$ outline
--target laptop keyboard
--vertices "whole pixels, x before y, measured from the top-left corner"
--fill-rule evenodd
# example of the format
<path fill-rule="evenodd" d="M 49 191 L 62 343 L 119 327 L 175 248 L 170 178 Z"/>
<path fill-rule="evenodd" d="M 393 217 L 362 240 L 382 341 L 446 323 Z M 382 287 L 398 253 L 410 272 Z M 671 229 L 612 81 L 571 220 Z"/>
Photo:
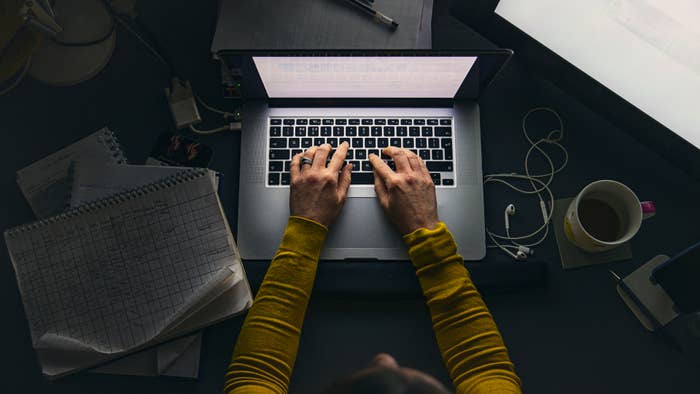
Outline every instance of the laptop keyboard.
<path fill-rule="evenodd" d="M 425 163 L 436 186 L 455 186 L 452 117 L 414 117 L 388 118 L 380 117 L 350 118 L 338 117 L 330 118 L 308 117 L 270 117 L 269 122 L 267 186 L 288 186 L 290 182 L 289 170 L 293 156 L 311 147 L 327 143 L 333 148 L 332 154 L 341 143 L 347 141 L 350 146 L 346 161 L 353 164 L 352 185 L 374 185 L 373 168 L 369 161 L 369 154 L 373 153 L 379 155 L 381 149 L 391 146 L 407 148 L 421 157 Z M 395 171 L 395 163 L 383 156 L 384 161 Z"/>

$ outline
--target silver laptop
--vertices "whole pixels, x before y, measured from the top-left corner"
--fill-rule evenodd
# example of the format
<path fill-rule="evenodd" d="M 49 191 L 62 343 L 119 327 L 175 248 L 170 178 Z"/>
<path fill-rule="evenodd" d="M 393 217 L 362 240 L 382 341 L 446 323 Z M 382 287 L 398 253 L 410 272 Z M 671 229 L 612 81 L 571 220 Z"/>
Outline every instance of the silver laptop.
<path fill-rule="evenodd" d="M 271 259 L 279 246 L 289 214 L 289 166 L 293 155 L 312 146 L 328 143 L 335 147 L 347 140 L 351 147 L 347 160 L 354 165 L 352 184 L 344 208 L 328 234 L 321 258 L 332 260 L 405 260 L 409 257 L 401 236 L 385 216 L 375 196 L 372 169 L 367 157 L 387 146 L 398 146 L 413 150 L 424 159 L 436 185 L 439 218 L 446 223 L 457 241 L 459 252 L 468 260 L 481 260 L 486 253 L 479 110 L 477 99 L 512 54 L 507 50 L 485 52 L 385 51 L 325 51 L 257 52 L 242 54 L 220 54 L 225 63 L 241 75 L 243 93 L 246 97 L 241 143 L 238 223 L 237 240 L 243 259 Z"/>

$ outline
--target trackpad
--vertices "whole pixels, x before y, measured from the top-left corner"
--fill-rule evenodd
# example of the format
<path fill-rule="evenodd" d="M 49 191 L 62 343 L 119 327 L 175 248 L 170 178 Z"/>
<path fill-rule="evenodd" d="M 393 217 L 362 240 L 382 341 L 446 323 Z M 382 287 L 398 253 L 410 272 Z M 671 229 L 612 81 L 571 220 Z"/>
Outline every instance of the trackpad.
<path fill-rule="evenodd" d="M 376 198 L 348 198 L 340 215 L 329 231 L 325 248 L 404 248 L 403 240 L 399 233 L 386 217 Z"/>

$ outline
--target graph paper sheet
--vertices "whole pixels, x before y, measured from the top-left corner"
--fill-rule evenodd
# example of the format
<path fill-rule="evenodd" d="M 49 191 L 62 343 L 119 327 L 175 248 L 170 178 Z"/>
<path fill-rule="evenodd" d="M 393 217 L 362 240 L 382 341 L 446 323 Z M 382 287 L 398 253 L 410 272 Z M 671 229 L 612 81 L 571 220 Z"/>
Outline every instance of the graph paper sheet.
<path fill-rule="evenodd" d="M 212 293 L 221 293 L 220 283 L 228 281 L 235 271 L 240 279 L 240 260 L 211 178 L 206 170 L 193 170 L 170 178 L 163 182 L 95 202 L 50 219 L 7 231 L 5 237 L 11 256 L 35 348 L 51 347 L 93 351 L 104 354 L 121 353 L 153 341 L 165 331 L 170 330 L 200 308 L 203 302 L 212 298 Z"/>

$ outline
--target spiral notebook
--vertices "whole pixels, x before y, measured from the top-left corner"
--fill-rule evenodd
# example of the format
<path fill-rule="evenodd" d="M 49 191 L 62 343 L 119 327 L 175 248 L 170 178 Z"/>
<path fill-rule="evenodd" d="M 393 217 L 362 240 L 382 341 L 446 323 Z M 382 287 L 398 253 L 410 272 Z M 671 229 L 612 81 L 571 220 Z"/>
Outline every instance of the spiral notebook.
<path fill-rule="evenodd" d="M 73 163 L 83 160 L 89 160 L 97 162 L 122 164 L 127 161 L 119 143 L 113 132 L 106 127 L 32 164 L 22 169 L 17 172 L 17 183 L 37 218 L 44 218 L 61 213 L 68 208 L 72 182 L 71 171 Z"/>
<path fill-rule="evenodd" d="M 236 246 L 219 200 L 211 172 L 205 169 L 191 169 L 148 185 L 85 204 L 53 217 L 5 231 L 5 237 L 29 325 L 31 338 L 44 374 L 52 378 L 105 363 L 170 339 L 178 338 L 246 310 L 252 302 L 252 296 Z"/>

